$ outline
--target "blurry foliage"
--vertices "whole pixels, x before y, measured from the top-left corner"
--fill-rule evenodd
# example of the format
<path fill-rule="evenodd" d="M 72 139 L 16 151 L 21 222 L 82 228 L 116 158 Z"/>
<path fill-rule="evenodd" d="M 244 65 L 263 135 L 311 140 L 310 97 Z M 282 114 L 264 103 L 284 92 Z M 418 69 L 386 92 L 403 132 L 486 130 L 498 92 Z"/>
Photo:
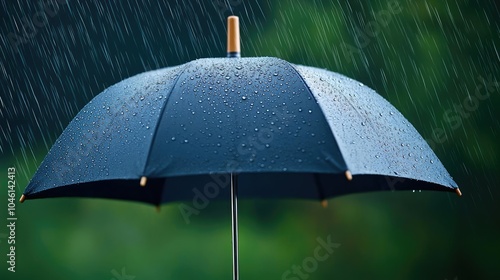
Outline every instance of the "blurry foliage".
<path fill-rule="evenodd" d="M 500 89 L 497 84 L 492 93 L 454 127 L 446 113 L 457 116 L 456 106 L 463 106 L 483 83 L 481 79 L 495 81 L 499 80 L 499 9 L 496 1 L 449 0 L 399 1 L 333 1 L 289 0 L 285 1 L 232 1 L 234 14 L 241 16 L 243 56 L 276 56 L 295 63 L 325 68 L 342 73 L 373 88 L 399 109 L 426 139 L 433 139 L 436 129 L 443 129 L 446 140 L 431 146 L 462 189 L 463 198 L 443 193 L 371 193 L 335 198 L 325 210 L 317 202 L 297 201 L 241 201 L 240 206 L 240 255 L 241 277 L 247 279 L 281 279 L 282 273 L 312 255 L 318 237 L 328 236 L 341 245 L 312 275 L 310 279 L 495 279 L 500 275 L 497 267 L 500 224 L 498 214 L 500 151 L 498 114 Z M 15 54 L 3 37 L 0 65 L 2 70 L 2 127 L 9 127 L 10 136 L 2 135 L 1 175 L 10 165 L 16 168 L 19 195 L 55 139 L 80 108 L 100 91 L 124 78 L 143 71 L 183 63 L 200 57 L 225 56 L 225 18 L 230 11 L 219 10 L 218 1 L 151 2 L 97 1 L 73 2 L 62 10 Z M 123 268 L 137 279 L 231 279 L 230 215 L 228 202 L 213 203 L 188 225 L 183 221 L 176 204 L 164 206 L 159 214 L 150 206 L 127 202 L 81 199 L 46 199 L 17 205 L 17 273 L 6 272 L 5 239 L 1 239 L 1 279 L 110 279 Z M 28 4 L 8 5 L 3 2 L 2 37 L 14 30 L 14 22 L 37 11 L 38 7 Z M 400 12 L 387 14 L 389 3 L 400 5 Z M 0 195 L 3 207 L 8 193 L 4 190 Z M 7 179 L 2 174 L 0 181 L 4 187 Z M 4 208 L 0 220 L 6 221 Z M 14 114 L 7 106 L 17 107 Z"/>

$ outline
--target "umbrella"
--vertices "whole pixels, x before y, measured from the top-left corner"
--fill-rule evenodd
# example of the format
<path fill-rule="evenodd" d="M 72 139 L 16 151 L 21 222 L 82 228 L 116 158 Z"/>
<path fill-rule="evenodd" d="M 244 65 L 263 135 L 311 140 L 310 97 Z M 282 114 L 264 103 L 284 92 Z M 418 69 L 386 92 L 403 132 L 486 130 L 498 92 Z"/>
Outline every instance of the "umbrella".
<path fill-rule="evenodd" d="M 228 57 L 200 59 L 178 66 L 146 72 L 119 82 L 100 93 L 81 110 L 56 141 L 23 193 L 20 200 L 51 197 L 96 197 L 139 201 L 155 205 L 175 201 L 193 201 L 193 207 L 184 208 L 183 215 L 188 217 L 209 199 L 231 197 L 233 242 L 233 277 L 238 279 L 237 198 L 292 198 L 317 199 L 325 205 L 328 198 L 352 193 L 385 190 L 435 190 L 461 193 L 456 184 L 428 145 L 415 129 L 397 110 L 378 94 L 363 84 L 337 73 L 306 66 L 296 65 L 273 57 L 241 58 L 238 17 L 228 17 Z"/>

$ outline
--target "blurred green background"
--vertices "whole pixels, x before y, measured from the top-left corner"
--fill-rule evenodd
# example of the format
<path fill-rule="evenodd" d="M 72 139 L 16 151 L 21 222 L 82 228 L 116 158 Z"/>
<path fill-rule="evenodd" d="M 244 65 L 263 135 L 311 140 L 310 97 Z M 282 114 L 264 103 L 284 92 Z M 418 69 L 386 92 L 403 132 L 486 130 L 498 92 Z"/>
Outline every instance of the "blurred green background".
<path fill-rule="evenodd" d="M 289 0 L 285 1 L 89 1 L 60 2 L 58 11 L 47 16 L 46 24 L 38 27 L 20 44 L 13 45 L 9 35 L 25 36 L 19 26 L 24 20 L 31 21 L 36 13 L 45 11 L 43 2 L 26 1 L 22 3 L 2 1 L 0 72 L 1 78 L 0 193 L 0 222 L 0 279 L 231 279 L 231 235 L 229 202 L 213 202 L 187 225 L 175 204 L 163 206 L 160 212 L 149 206 L 121 201 L 78 199 L 35 200 L 16 206 L 16 273 L 7 272 L 7 167 L 15 167 L 18 198 L 55 140 L 72 118 L 89 100 L 107 87 L 129 76 L 148 70 L 180 64 L 197 58 L 225 55 L 225 18 L 232 13 L 241 17 L 243 56 L 276 56 L 294 63 L 314 66 L 342 73 L 373 88 L 400 110 L 430 144 L 462 190 L 464 196 L 434 192 L 392 192 L 359 194 L 332 199 L 325 210 L 318 202 L 289 200 L 279 201 L 240 201 L 240 266 L 242 279 L 282 279 L 283 273 L 314 255 L 318 237 L 341 245 L 306 279 L 500 279 L 500 209 L 498 205 L 500 173 L 499 73 L 500 9 L 496 0 L 338 1 Z"/>

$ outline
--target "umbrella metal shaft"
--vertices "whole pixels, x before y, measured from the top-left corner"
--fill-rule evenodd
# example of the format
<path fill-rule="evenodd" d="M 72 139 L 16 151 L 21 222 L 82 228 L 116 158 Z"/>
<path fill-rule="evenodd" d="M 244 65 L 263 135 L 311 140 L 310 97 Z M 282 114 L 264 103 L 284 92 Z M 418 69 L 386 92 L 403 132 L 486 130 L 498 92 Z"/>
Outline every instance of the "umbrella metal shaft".
<path fill-rule="evenodd" d="M 233 280 L 239 280 L 238 250 L 238 239 L 237 198 L 237 175 L 231 173 L 231 179 L 230 177 L 231 187 L 231 200 L 232 222 L 232 243 L 233 265 Z M 239 18 L 236 16 L 229 16 L 227 20 L 228 29 L 227 30 L 227 57 L 232 58 L 240 58 L 240 41 L 239 22 Z"/>
<path fill-rule="evenodd" d="M 231 200 L 232 222 L 232 247 L 233 253 L 232 251 L 233 257 L 233 280 L 238 280 L 239 278 L 238 252 L 238 235 L 237 202 L 237 175 L 231 173 Z"/>

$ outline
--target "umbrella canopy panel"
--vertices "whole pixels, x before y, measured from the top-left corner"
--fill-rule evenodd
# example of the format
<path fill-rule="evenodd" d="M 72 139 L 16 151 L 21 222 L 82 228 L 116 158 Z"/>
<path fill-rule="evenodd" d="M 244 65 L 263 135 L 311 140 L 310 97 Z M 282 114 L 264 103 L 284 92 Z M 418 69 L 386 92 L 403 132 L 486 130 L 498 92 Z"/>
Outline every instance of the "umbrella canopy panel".
<path fill-rule="evenodd" d="M 122 81 L 106 89 L 87 104 L 70 123 L 56 141 L 30 182 L 24 193 L 28 197 L 54 188 L 96 181 L 103 181 L 115 179 L 126 179 L 135 180 L 142 174 L 153 137 L 154 126 L 158 120 L 167 96 L 172 91 L 182 66 L 166 68 L 137 75 Z"/>
<path fill-rule="evenodd" d="M 291 65 L 285 61 L 273 58 L 257 58 L 229 59 L 202 59 L 186 64 L 164 107 L 164 112 L 158 125 L 144 173 L 149 177 L 166 177 L 197 174 L 243 172 L 292 172 L 337 173 L 344 172 L 347 168 L 339 149 L 321 109 L 302 79 Z"/>
<path fill-rule="evenodd" d="M 311 67 L 296 65 L 295 67 L 308 85 L 328 121 L 330 127 L 349 169 L 354 174 L 372 174 L 415 179 L 450 187 L 457 188 L 456 184 L 427 143 L 405 117 L 387 101 L 374 91 L 361 83 L 337 73 Z"/>

